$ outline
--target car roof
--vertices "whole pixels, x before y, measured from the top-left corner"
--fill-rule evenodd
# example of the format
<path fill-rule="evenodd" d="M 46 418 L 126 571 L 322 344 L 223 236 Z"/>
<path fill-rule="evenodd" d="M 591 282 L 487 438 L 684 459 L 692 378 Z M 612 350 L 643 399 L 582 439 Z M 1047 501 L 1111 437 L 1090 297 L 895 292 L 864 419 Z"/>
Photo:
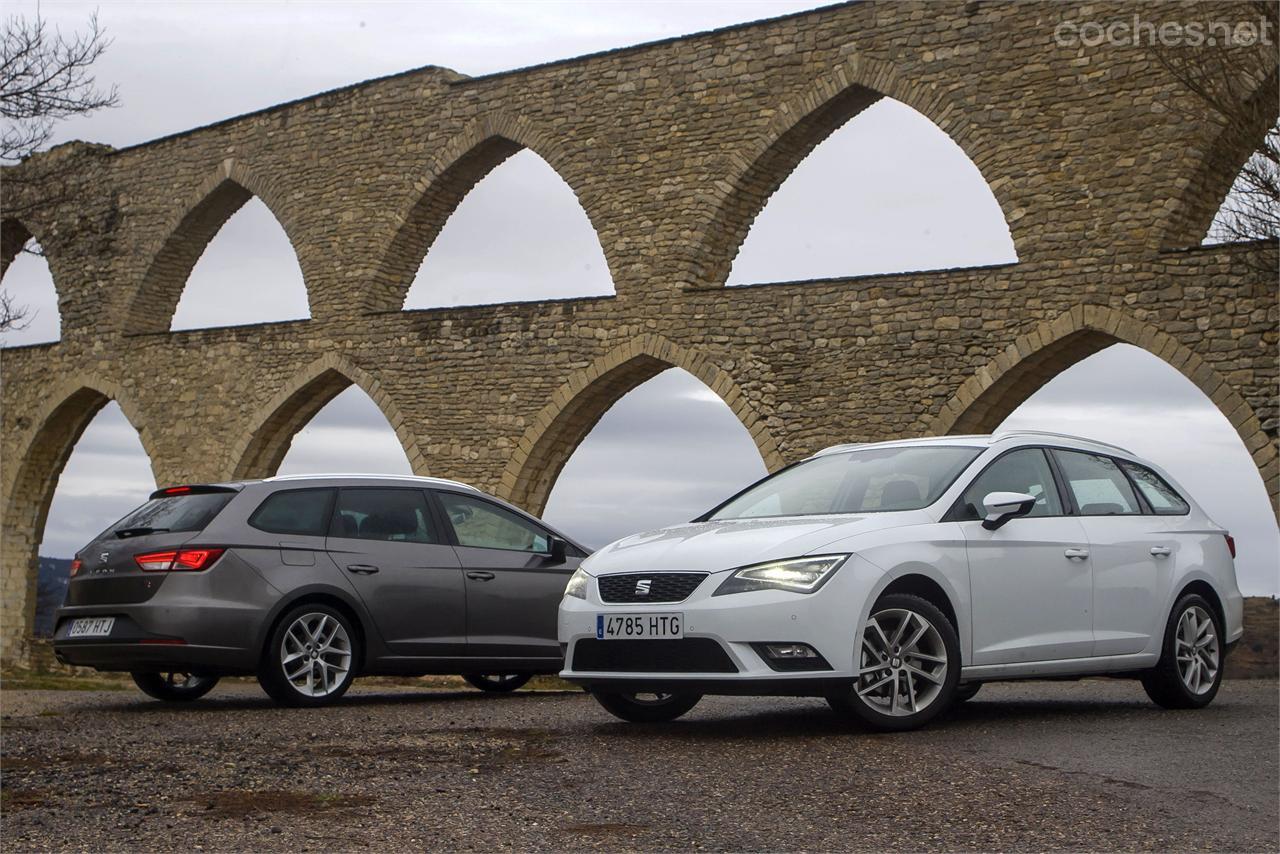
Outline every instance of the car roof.
<path fill-rule="evenodd" d="M 1033 445 L 1040 444 L 1064 445 L 1110 453 L 1118 453 L 1136 459 L 1136 454 L 1122 447 L 1098 440 L 1056 432 L 1027 430 L 1014 430 L 988 434 L 955 435 L 902 439 L 871 443 L 849 443 L 831 446 L 813 455 L 817 457 L 875 447 L 916 446 L 970 446 L 989 447 L 1004 443 Z"/>

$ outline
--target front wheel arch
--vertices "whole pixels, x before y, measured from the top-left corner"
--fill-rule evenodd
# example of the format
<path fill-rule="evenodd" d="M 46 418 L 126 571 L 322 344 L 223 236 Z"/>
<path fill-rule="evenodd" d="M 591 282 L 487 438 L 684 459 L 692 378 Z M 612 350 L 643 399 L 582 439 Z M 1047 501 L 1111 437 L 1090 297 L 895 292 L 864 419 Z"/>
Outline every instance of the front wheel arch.
<path fill-rule="evenodd" d="M 913 595 L 926 600 L 936 607 L 947 617 L 955 631 L 959 633 L 960 628 L 954 606 L 945 590 L 936 580 L 918 573 L 908 573 L 894 579 L 875 597 L 875 602 L 889 595 L 897 593 Z"/>

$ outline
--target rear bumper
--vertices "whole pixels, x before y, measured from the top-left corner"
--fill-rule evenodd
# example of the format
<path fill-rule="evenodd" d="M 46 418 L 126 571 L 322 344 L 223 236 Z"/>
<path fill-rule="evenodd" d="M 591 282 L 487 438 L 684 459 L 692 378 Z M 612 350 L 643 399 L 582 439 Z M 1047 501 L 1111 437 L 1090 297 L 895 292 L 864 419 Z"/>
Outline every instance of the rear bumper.
<path fill-rule="evenodd" d="M 216 675 L 251 674 L 255 671 L 252 663 L 246 663 L 246 651 L 238 648 L 166 643 L 79 641 L 54 641 L 54 654 L 58 661 L 69 665 L 94 668 L 101 671 L 161 671 L 177 669 Z"/>
<path fill-rule="evenodd" d="M 256 642 L 263 614 L 259 609 L 238 607 L 180 606 L 156 598 L 148 602 L 123 605 L 72 606 L 58 609 L 52 646 L 56 659 L 65 664 L 109 671 L 129 671 L 179 667 L 224 675 L 254 673 L 257 665 Z M 73 639 L 68 636 L 73 621 L 85 617 L 112 617 L 116 620 L 108 636 Z"/>

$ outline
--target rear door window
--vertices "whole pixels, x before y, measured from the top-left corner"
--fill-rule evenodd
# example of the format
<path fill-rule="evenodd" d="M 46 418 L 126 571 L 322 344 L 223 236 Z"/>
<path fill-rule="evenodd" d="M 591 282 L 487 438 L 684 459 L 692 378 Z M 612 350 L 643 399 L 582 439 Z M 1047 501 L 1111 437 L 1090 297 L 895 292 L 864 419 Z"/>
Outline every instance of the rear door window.
<path fill-rule="evenodd" d="M 432 544 L 442 543 L 438 535 L 424 494 L 421 490 L 408 488 L 352 488 L 340 490 L 331 536 L 357 539 Z"/>
<path fill-rule="evenodd" d="M 1121 515 L 1136 514 L 1140 512 L 1139 502 L 1127 478 L 1114 459 L 1083 452 L 1055 449 L 1053 452 L 1081 515 L 1086 516 Z"/>
<path fill-rule="evenodd" d="M 291 490 L 277 492 L 266 498 L 248 520 L 251 526 L 265 532 L 298 536 L 324 536 L 327 530 L 330 510 L 332 505 L 334 489 L 313 489 Z"/>
<path fill-rule="evenodd" d="M 1162 478 L 1152 470 L 1140 465 L 1127 461 L 1121 461 L 1122 466 L 1135 483 L 1155 515 L 1184 515 L 1190 512 L 1189 504 Z"/>

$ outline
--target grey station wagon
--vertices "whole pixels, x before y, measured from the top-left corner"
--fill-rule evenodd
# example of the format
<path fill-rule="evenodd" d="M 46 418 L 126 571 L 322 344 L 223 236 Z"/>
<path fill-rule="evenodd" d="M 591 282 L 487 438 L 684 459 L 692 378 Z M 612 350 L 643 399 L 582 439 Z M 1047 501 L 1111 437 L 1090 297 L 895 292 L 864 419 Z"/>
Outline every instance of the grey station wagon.
<path fill-rule="evenodd" d="M 58 612 L 53 646 L 60 662 L 110 671 L 129 671 L 142 691 L 161 700 L 190 700 L 205 695 L 223 675 L 255 674 L 272 699 L 287 705 L 320 705 L 342 696 L 356 675 L 461 674 L 482 691 L 509 691 L 522 686 L 533 674 L 558 672 L 563 660 L 556 636 L 557 608 L 567 581 L 588 551 L 556 530 L 512 506 L 461 483 L 430 478 L 325 475 L 163 488 L 76 555 L 65 603 Z"/>

